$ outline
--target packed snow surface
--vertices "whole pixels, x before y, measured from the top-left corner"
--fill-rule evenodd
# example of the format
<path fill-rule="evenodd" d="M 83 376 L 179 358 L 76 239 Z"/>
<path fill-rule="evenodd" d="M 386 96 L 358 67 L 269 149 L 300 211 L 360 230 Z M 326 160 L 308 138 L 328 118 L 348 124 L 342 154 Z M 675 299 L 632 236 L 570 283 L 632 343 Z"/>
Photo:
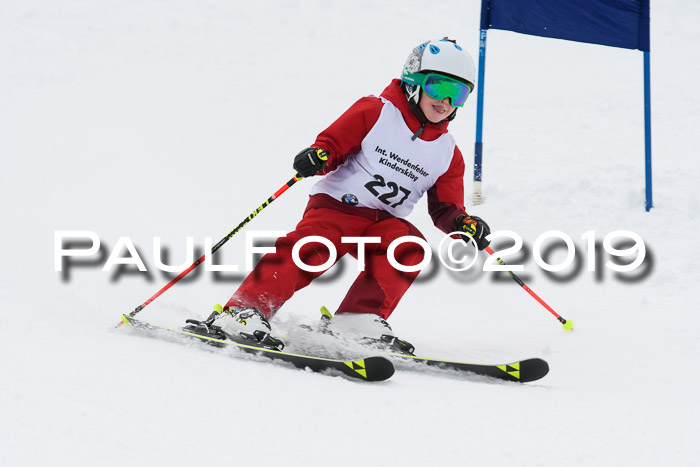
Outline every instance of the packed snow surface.
<path fill-rule="evenodd" d="M 186 263 L 186 236 L 200 252 L 207 236 L 218 242 L 292 176 L 291 158 L 359 97 L 379 93 L 399 72 L 410 49 L 427 39 L 450 35 L 477 58 L 480 1 L 446 0 L 441 2 L 303 1 L 227 2 L 211 0 L 144 1 L 6 0 L 0 4 L 0 132 L 3 266 L 0 272 L 0 466 L 168 466 L 181 465 L 610 465 L 691 465 L 697 461 L 699 273 L 698 224 L 700 168 L 697 152 L 700 62 L 687 56 L 699 39 L 700 5 L 694 0 L 652 4 L 652 90 L 655 208 L 645 213 L 642 53 L 489 30 L 484 133 L 484 205 L 466 207 L 498 230 L 516 231 L 526 247 L 504 260 L 526 268 L 518 275 L 559 313 L 576 324 L 568 334 L 548 312 L 507 277 L 477 269 L 455 275 L 434 260 L 389 319 L 397 334 L 413 343 L 420 355 L 499 364 L 531 356 L 547 359 L 552 371 L 543 380 L 526 385 L 399 371 L 387 382 L 371 384 L 306 372 L 150 338 L 114 326 L 122 315 L 144 302 L 172 278 L 156 268 L 154 237 L 160 237 L 166 264 Z M 244 277 L 245 233 L 292 230 L 300 219 L 312 181 L 304 179 L 268 207 L 216 254 L 216 264 L 239 264 L 241 271 L 216 274 L 198 269 L 141 311 L 140 318 L 173 327 L 190 317 L 205 317 L 216 302 L 225 302 Z M 349 258 L 287 303 L 272 322 L 279 334 L 292 337 L 298 325 L 316 322 L 319 306 L 337 307 L 355 276 L 356 262 Z M 618 274 L 605 265 L 604 236 L 620 229 L 638 234 L 646 247 L 646 259 L 637 271 Z M 576 246 L 575 262 L 562 272 L 547 274 L 533 261 L 535 239 L 552 229 L 566 234 Z M 55 269 L 56 231 L 90 231 L 101 239 L 99 253 Z M 471 98 L 450 126 L 471 168 L 475 127 L 476 99 Z M 129 257 L 123 237 L 128 237 L 149 271 L 102 269 L 112 251 Z M 436 249 L 443 235 L 433 227 L 423 201 L 409 217 Z M 547 259 L 553 265 L 566 259 L 563 240 L 548 240 L 558 246 Z M 590 238 L 600 258 L 589 272 Z M 464 180 L 471 199 L 470 170 Z"/>

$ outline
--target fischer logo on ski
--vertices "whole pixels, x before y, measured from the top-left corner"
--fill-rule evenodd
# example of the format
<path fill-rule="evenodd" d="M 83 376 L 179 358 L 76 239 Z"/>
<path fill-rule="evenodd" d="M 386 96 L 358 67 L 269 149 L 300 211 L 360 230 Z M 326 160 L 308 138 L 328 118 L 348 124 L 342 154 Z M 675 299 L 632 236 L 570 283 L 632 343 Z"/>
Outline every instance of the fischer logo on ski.
<path fill-rule="evenodd" d="M 498 365 L 497 368 L 498 368 L 510 375 L 518 379 L 520 379 L 520 362 L 516 362 L 512 364 L 502 365 Z"/>
<path fill-rule="evenodd" d="M 346 365 L 355 371 L 366 379 L 367 377 L 367 373 L 365 367 L 365 363 L 364 359 L 360 359 L 362 360 L 358 360 L 349 362 L 344 362 L 345 364 Z"/>

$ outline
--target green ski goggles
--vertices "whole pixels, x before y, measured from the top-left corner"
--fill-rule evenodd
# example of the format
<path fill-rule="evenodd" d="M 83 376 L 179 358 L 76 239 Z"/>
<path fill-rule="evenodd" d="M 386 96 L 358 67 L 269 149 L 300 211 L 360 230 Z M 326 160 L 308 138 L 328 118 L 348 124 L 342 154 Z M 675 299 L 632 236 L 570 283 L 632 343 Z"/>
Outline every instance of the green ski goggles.
<path fill-rule="evenodd" d="M 462 107 L 465 103 L 472 90 L 470 86 L 465 83 L 449 77 L 435 73 L 414 73 L 403 76 L 403 81 L 416 85 L 421 86 L 424 92 L 430 97 L 436 100 L 442 100 L 449 97 L 452 107 Z"/>

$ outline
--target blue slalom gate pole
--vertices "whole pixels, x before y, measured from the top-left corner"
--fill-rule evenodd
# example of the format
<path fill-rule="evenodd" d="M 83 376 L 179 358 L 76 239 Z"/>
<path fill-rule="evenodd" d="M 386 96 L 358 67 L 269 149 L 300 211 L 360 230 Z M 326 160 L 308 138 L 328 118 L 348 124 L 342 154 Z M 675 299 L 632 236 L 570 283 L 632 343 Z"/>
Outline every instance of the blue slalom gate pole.
<path fill-rule="evenodd" d="M 479 52 L 479 59 L 477 101 L 476 134 L 474 161 L 474 176 L 473 199 L 473 204 L 480 204 L 483 202 L 482 185 L 482 168 L 483 142 L 482 138 L 483 124 L 484 91 L 485 83 L 485 69 L 486 49 L 487 29 L 480 29 Z"/>
<path fill-rule="evenodd" d="M 645 174 L 646 196 L 646 211 L 648 212 L 653 207 L 652 196 L 652 160 L 651 137 L 651 102 L 650 67 L 650 51 L 644 51 L 644 100 L 645 122 Z"/>

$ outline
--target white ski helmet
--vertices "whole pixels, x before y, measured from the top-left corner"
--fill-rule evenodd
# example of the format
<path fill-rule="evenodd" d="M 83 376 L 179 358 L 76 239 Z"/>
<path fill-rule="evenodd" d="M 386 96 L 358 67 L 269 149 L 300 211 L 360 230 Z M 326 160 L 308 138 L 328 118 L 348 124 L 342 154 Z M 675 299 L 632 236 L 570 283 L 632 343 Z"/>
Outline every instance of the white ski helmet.
<path fill-rule="evenodd" d="M 473 90 L 476 82 L 476 71 L 471 55 L 460 47 L 455 41 L 446 37 L 440 40 L 430 40 L 421 44 L 413 49 L 406 61 L 402 71 L 401 80 L 407 85 L 408 98 L 418 104 L 420 87 L 410 75 L 418 73 L 422 74 L 432 71 L 452 77 L 464 82 Z"/>

